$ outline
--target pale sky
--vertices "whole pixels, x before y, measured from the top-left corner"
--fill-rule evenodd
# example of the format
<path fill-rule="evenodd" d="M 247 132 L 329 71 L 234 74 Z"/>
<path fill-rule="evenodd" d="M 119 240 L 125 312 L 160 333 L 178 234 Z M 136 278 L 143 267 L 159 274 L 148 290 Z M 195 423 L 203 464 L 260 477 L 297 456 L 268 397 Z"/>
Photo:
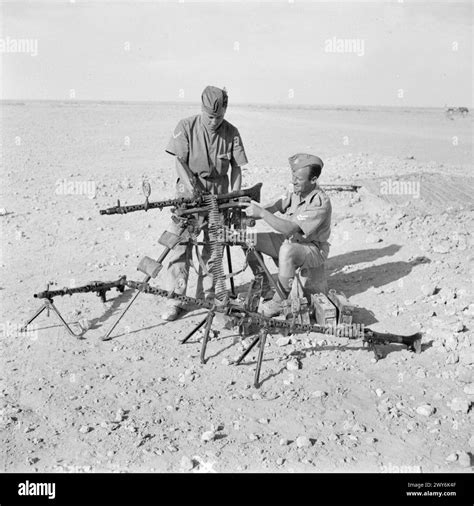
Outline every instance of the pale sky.
<path fill-rule="evenodd" d="M 31 2 L 16 0 L 1 3 L 0 57 L 2 61 L 1 99 L 69 99 L 72 89 L 77 100 L 199 101 L 202 89 L 207 85 L 226 86 L 231 103 L 255 103 L 417 106 L 472 105 L 473 74 L 472 1 L 415 2 L 411 0 L 383 2 L 339 2 L 303 1 L 259 2 L 244 1 L 222 2 L 160 1 L 110 2 L 91 0 Z M 22 39 L 30 40 L 29 52 L 15 52 L 15 44 Z M 329 51 L 340 47 L 347 52 Z M 350 39 L 358 46 L 348 46 Z"/>

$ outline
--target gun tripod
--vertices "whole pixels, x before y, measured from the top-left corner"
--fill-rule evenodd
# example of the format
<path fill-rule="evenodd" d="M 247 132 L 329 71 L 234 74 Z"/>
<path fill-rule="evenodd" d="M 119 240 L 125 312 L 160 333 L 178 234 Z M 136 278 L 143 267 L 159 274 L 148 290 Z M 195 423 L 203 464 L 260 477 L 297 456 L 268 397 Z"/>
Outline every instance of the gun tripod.
<path fill-rule="evenodd" d="M 239 365 L 255 346 L 259 343 L 259 350 L 255 372 L 254 381 L 255 389 L 261 385 L 259 379 L 268 329 L 265 325 L 259 329 L 258 334 L 239 358 L 235 361 L 235 365 Z M 204 333 L 201 347 L 200 360 L 202 364 L 206 364 L 206 359 L 205 354 L 210 337 L 210 333 L 212 329 L 212 324 L 216 313 L 215 304 L 202 321 L 201 321 L 182 339 L 181 344 L 187 343 L 192 336 L 204 326 Z M 253 253 L 256 257 L 264 272 L 268 279 L 283 300 L 285 298 L 282 290 L 278 283 L 274 280 L 264 262 L 260 252 L 253 250 Z M 246 307 L 251 303 L 251 293 L 254 285 L 252 284 L 249 290 L 249 294 L 246 303 Z M 243 325 L 239 325 L 239 334 L 244 335 L 245 330 Z M 231 263 L 230 256 L 228 251 L 229 268 L 231 268 Z M 244 309 L 253 309 L 247 307 Z M 261 282 L 260 284 L 260 292 L 261 290 Z"/>
<path fill-rule="evenodd" d="M 20 330 L 20 332 L 25 332 L 30 324 L 39 316 L 46 310 L 47 311 L 47 315 L 49 318 L 51 309 L 55 313 L 62 324 L 67 330 L 70 335 L 74 337 L 82 337 L 83 331 L 78 334 L 74 333 L 73 331 L 57 309 L 52 299 L 46 299 L 44 303 L 38 310 L 23 326 Z"/>
<path fill-rule="evenodd" d="M 268 331 L 267 327 L 262 327 L 259 331 L 258 336 L 256 336 L 252 342 L 239 358 L 235 361 L 235 365 L 239 365 L 242 361 L 258 343 L 259 345 L 259 350 L 254 379 L 254 385 L 257 389 L 260 385 L 259 380 L 267 333 Z M 202 364 L 206 364 L 206 360 L 205 356 L 207 345 L 209 341 L 213 320 L 215 316 L 215 310 L 211 309 L 206 317 L 191 330 L 181 342 L 181 344 L 185 344 L 201 327 L 205 325 L 204 333 L 201 348 L 200 359 Z"/>

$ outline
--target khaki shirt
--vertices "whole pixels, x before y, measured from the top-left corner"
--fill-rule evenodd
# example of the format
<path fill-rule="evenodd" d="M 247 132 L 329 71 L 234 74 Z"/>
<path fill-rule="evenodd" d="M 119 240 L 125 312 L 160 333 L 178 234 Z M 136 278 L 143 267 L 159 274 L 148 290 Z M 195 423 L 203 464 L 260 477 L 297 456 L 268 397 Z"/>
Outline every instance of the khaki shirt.
<path fill-rule="evenodd" d="M 326 193 L 316 185 L 316 188 L 304 198 L 292 192 L 288 194 L 279 201 L 279 210 L 287 216 L 292 221 L 298 224 L 304 234 L 297 233 L 290 237 L 290 241 L 302 243 L 316 243 L 318 246 L 327 242 L 330 236 L 331 228 L 331 217 L 332 209 L 330 200 Z"/>
<path fill-rule="evenodd" d="M 244 165 L 248 162 L 240 135 L 236 127 L 224 119 L 216 132 L 209 132 L 202 123 L 201 115 L 199 114 L 179 121 L 165 150 L 169 153 L 184 159 L 193 173 L 197 174 L 206 189 L 215 193 L 228 193 L 229 181 L 228 168 Z"/>

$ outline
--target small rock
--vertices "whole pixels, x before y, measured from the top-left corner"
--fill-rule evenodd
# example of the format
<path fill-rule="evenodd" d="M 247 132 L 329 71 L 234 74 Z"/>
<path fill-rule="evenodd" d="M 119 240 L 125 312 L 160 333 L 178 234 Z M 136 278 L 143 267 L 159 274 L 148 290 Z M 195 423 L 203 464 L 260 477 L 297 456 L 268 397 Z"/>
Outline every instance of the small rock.
<path fill-rule="evenodd" d="M 85 434 L 93 430 L 92 427 L 85 425 L 84 425 L 80 427 L 79 432 Z"/>
<path fill-rule="evenodd" d="M 253 441 L 257 441 L 259 439 L 258 435 L 254 434 L 255 433 L 250 433 L 248 436 L 249 440 Z"/>
<path fill-rule="evenodd" d="M 463 451 L 459 451 L 461 452 L 458 452 L 458 462 L 460 466 L 465 467 L 470 467 L 471 465 L 471 457 L 469 453 Z"/>
<path fill-rule="evenodd" d="M 31 465 L 33 465 L 37 463 L 40 459 L 37 457 L 29 457 L 28 459 L 28 463 Z"/>
<path fill-rule="evenodd" d="M 463 322 L 462 321 L 458 321 L 454 326 L 453 328 L 454 332 L 455 332 L 459 333 L 464 331 L 465 330 L 465 326 Z"/>
<path fill-rule="evenodd" d="M 450 463 L 455 462 L 458 460 L 458 455 L 455 453 L 451 453 L 453 454 L 448 455 L 445 460 Z"/>
<path fill-rule="evenodd" d="M 368 437 L 366 438 L 365 439 L 366 443 L 369 444 L 373 444 L 378 441 L 377 440 L 377 439 L 373 437 Z"/>
<path fill-rule="evenodd" d="M 279 466 L 283 465 L 284 461 L 284 459 L 283 458 L 279 458 L 276 460 L 276 464 Z"/>
<path fill-rule="evenodd" d="M 266 418 L 261 418 L 257 421 L 261 424 L 268 424 L 270 420 Z"/>
<path fill-rule="evenodd" d="M 231 361 L 227 358 L 223 358 L 221 362 L 223 366 L 224 365 L 227 366 L 231 364 Z"/>
<path fill-rule="evenodd" d="M 288 361 L 286 365 L 287 370 L 292 371 L 296 371 L 300 368 L 300 364 L 298 360 L 296 359 L 292 359 Z"/>
<path fill-rule="evenodd" d="M 431 296 L 435 294 L 437 290 L 437 288 L 435 284 L 424 284 L 422 285 L 421 286 L 421 291 L 424 296 Z"/>
<path fill-rule="evenodd" d="M 116 413 L 116 415 L 114 421 L 119 422 L 123 421 L 124 420 L 125 412 L 123 409 L 119 408 Z"/>
<path fill-rule="evenodd" d="M 447 365 L 451 365 L 456 364 L 459 360 L 459 354 L 456 352 L 451 352 L 448 356 L 445 362 Z"/>
<path fill-rule="evenodd" d="M 216 434 L 215 431 L 211 430 L 212 431 L 207 431 L 202 434 L 201 436 L 201 440 L 204 442 L 209 442 L 215 439 Z"/>
<path fill-rule="evenodd" d="M 472 448 L 474 448 L 474 435 L 472 435 L 469 440 L 469 446 Z"/>
<path fill-rule="evenodd" d="M 426 378 L 426 374 L 425 370 L 420 368 L 420 369 L 417 370 L 415 374 L 415 377 L 422 379 L 422 378 Z"/>
<path fill-rule="evenodd" d="M 291 339 L 287 337 L 279 337 L 276 342 L 277 346 L 285 346 L 291 343 Z"/>
<path fill-rule="evenodd" d="M 465 365 L 470 365 L 474 364 L 474 350 L 467 350 L 461 354 L 460 357 L 460 362 Z"/>
<path fill-rule="evenodd" d="M 381 397 L 384 393 L 385 392 L 381 389 L 379 388 L 375 390 L 376 395 L 379 397 Z"/>
<path fill-rule="evenodd" d="M 306 448 L 311 447 L 311 442 L 309 438 L 305 436 L 299 436 L 296 440 L 296 444 L 298 448 Z"/>
<path fill-rule="evenodd" d="M 310 394 L 314 397 L 319 398 L 325 397 L 329 394 L 326 393 L 328 392 L 322 391 L 316 390 L 318 391 L 314 391 Z"/>
<path fill-rule="evenodd" d="M 432 406 L 428 404 L 427 404 L 419 406 L 416 410 L 416 412 L 421 415 L 424 416 L 428 417 L 435 413 L 436 409 Z"/>
<path fill-rule="evenodd" d="M 469 411 L 470 403 L 467 399 L 459 398 L 455 398 L 451 401 L 450 406 L 453 411 L 458 412 L 466 413 Z"/>
<path fill-rule="evenodd" d="M 290 444 L 290 440 L 289 440 L 285 438 L 281 438 L 279 442 L 279 443 L 281 446 L 285 446 Z"/>
<path fill-rule="evenodd" d="M 194 468 L 194 464 L 193 460 L 186 456 L 184 456 L 181 458 L 180 465 L 181 470 L 186 471 L 190 471 Z"/>
<path fill-rule="evenodd" d="M 463 390 L 467 395 L 473 396 L 474 394 L 474 383 L 469 383 L 471 384 L 466 385 Z"/>

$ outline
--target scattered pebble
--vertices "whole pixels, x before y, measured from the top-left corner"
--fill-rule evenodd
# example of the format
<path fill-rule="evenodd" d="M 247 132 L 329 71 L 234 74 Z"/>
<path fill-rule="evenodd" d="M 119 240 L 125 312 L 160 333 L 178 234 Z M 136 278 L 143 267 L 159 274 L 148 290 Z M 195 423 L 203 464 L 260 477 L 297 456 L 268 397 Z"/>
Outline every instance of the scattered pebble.
<path fill-rule="evenodd" d="M 184 456 L 181 458 L 180 465 L 181 470 L 186 471 L 190 471 L 194 468 L 194 464 L 193 460 L 186 456 Z"/>
<path fill-rule="evenodd" d="M 119 422 L 123 421 L 125 417 L 125 412 L 123 409 L 119 408 L 116 413 L 116 415 L 114 421 Z"/>
<path fill-rule="evenodd" d="M 298 360 L 296 359 L 292 359 L 288 361 L 286 365 L 287 370 L 292 371 L 296 371 L 300 368 L 300 364 Z"/>
<path fill-rule="evenodd" d="M 201 436 L 201 440 L 204 442 L 209 442 L 214 440 L 216 435 L 215 431 L 212 430 L 204 432 Z"/>
<path fill-rule="evenodd" d="M 474 448 L 474 435 L 472 435 L 469 440 L 469 446 L 472 448 Z"/>
<path fill-rule="evenodd" d="M 471 455 L 468 453 L 463 451 L 459 451 L 461 452 L 458 452 L 458 462 L 461 467 L 470 467 L 471 465 Z"/>
<path fill-rule="evenodd" d="M 309 438 L 305 436 L 299 436 L 296 440 L 296 444 L 298 448 L 306 448 L 311 447 L 311 442 Z"/>
<path fill-rule="evenodd" d="M 470 403 L 467 399 L 459 398 L 453 398 L 450 404 L 449 405 L 452 410 L 456 412 L 466 413 L 469 411 Z"/>
<path fill-rule="evenodd" d="M 428 404 L 424 404 L 424 405 L 419 406 L 416 410 L 417 413 L 423 416 L 429 417 L 430 416 L 435 413 L 436 409 L 432 406 Z"/>
<path fill-rule="evenodd" d="M 471 384 L 466 385 L 463 390 L 466 394 L 471 396 L 474 395 L 474 383 L 469 383 Z"/>

